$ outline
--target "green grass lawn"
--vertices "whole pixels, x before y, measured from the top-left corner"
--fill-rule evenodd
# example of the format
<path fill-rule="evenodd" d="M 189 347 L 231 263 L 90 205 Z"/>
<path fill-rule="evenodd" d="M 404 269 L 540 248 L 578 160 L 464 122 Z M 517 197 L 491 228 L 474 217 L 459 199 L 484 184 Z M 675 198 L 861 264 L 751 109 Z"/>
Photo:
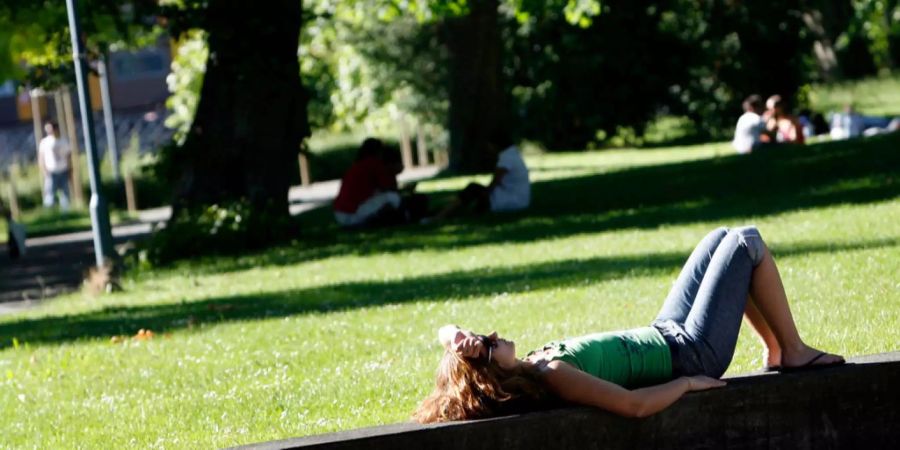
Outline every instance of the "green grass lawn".
<path fill-rule="evenodd" d="M 306 216 L 303 236 L 294 244 L 240 257 L 194 260 L 151 272 L 132 272 L 124 281 L 125 292 L 99 297 L 71 294 L 32 310 L 0 319 L 0 446 L 56 448 L 211 448 L 403 421 L 430 390 L 440 352 L 435 335 L 437 327 L 452 322 L 486 332 L 496 330 L 516 341 L 521 354 L 550 340 L 590 332 L 646 325 L 654 316 L 692 246 L 715 226 L 757 224 L 776 255 L 801 333 L 809 342 L 850 356 L 896 350 L 900 337 L 900 151 L 900 134 L 738 157 L 724 144 L 649 150 L 626 150 L 528 157 L 533 177 L 533 207 L 526 213 L 462 219 L 428 227 L 409 227 L 356 234 L 337 232 L 326 209 Z M 729 375 L 760 369 L 761 350 L 754 338 L 744 329 Z M 421 189 L 434 193 L 439 203 L 472 178 L 445 178 L 421 183 Z M 154 340 L 113 342 L 113 336 L 133 336 L 141 327 L 156 332 Z"/>
<path fill-rule="evenodd" d="M 866 115 L 885 116 L 900 116 L 900 75 L 896 75 L 868 79 L 860 81 L 852 81 L 827 85 L 813 86 L 810 97 L 810 105 L 814 110 L 825 113 L 830 112 L 841 112 L 845 104 L 853 104 L 858 111 Z"/>

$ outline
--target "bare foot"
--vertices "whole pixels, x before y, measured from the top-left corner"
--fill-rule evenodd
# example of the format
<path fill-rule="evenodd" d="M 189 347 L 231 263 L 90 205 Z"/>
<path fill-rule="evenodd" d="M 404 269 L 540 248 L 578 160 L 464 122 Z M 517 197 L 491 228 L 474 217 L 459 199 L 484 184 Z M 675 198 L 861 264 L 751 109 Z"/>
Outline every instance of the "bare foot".
<path fill-rule="evenodd" d="M 822 365 L 832 365 L 844 363 L 845 359 L 839 355 L 827 353 L 811 347 L 804 345 L 801 349 L 790 351 L 784 350 L 781 359 L 781 366 L 785 368 L 793 368 L 806 366 L 811 367 Z"/>

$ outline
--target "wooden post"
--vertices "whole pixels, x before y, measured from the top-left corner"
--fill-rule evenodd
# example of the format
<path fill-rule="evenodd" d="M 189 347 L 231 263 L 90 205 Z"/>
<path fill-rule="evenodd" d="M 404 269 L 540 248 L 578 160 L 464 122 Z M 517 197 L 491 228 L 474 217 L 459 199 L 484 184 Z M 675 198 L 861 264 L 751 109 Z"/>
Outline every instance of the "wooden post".
<path fill-rule="evenodd" d="M 36 155 L 39 159 L 39 146 L 40 142 L 43 137 L 39 99 L 40 91 L 37 89 L 33 89 L 29 91 L 29 95 L 31 102 L 32 115 L 33 123 Z"/>
<path fill-rule="evenodd" d="M 62 89 L 63 95 L 62 97 L 63 107 L 68 124 L 70 124 L 68 132 L 68 140 L 72 154 L 72 163 L 71 172 L 74 189 L 72 190 L 73 202 L 76 207 L 84 207 L 84 200 L 80 174 L 80 166 L 79 147 L 75 125 L 74 116 L 69 88 L 67 86 Z"/>
<path fill-rule="evenodd" d="M 416 131 L 417 136 L 416 143 L 418 158 L 418 166 L 423 167 L 429 165 L 428 150 L 427 150 L 425 134 L 422 129 L 421 125 L 418 125 Z"/>
<path fill-rule="evenodd" d="M 66 136 L 68 133 L 68 128 L 66 120 L 64 116 L 64 112 L 61 93 L 59 89 L 55 90 L 52 93 L 57 124 L 61 136 Z"/>
<path fill-rule="evenodd" d="M 400 140 L 401 152 L 403 167 L 408 168 L 413 167 L 413 158 L 409 131 L 405 120 L 400 120 L 400 129 L 401 133 Z"/>
<path fill-rule="evenodd" d="M 310 177 L 308 160 L 306 152 L 301 150 L 298 155 L 298 159 L 300 172 L 301 185 L 306 186 L 310 185 L 311 181 Z"/>
<path fill-rule="evenodd" d="M 73 129 L 69 125 L 65 112 L 61 89 L 52 90 L 52 95 L 59 138 L 64 139 L 69 143 L 71 149 L 72 141 L 71 137 Z M 81 205 L 76 199 L 77 195 L 76 191 L 78 186 L 75 182 L 74 174 L 77 170 L 74 167 L 77 160 L 73 151 L 72 156 L 72 167 L 70 167 L 69 190 L 72 196 L 72 202 L 77 206 Z"/>
<path fill-rule="evenodd" d="M 17 197 L 13 172 L 14 171 L 10 170 L 9 175 L 9 181 L 7 187 L 7 194 L 9 201 L 9 207 L 10 215 L 12 219 L 18 221 L 20 216 L 20 212 Z"/>
<path fill-rule="evenodd" d="M 126 171 L 124 175 L 125 187 L 126 200 L 128 213 L 131 215 L 137 214 L 138 209 L 137 204 L 133 178 L 130 172 Z"/>

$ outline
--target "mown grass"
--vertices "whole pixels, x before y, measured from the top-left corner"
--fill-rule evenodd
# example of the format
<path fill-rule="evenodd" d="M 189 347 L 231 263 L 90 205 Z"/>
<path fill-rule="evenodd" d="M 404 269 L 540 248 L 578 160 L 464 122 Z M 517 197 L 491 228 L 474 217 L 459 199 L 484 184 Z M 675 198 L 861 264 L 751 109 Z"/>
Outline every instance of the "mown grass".
<path fill-rule="evenodd" d="M 759 226 L 777 258 L 799 327 L 808 341 L 849 356 L 895 350 L 900 338 L 900 246 L 899 134 L 738 157 L 724 144 L 676 148 L 533 156 L 528 159 L 534 180 L 532 208 L 525 213 L 460 219 L 437 225 L 351 233 L 337 232 L 325 210 L 306 216 L 303 237 L 293 244 L 241 257 L 184 261 L 171 268 L 130 274 L 124 281 L 125 292 L 99 297 L 74 294 L 0 320 L 0 446 L 117 448 L 128 447 L 209 448 L 404 421 L 430 387 L 440 353 L 434 333 L 441 324 L 456 323 L 482 331 L 496 330 L 516 341 L 521 354 L 549 340 L 596 331 L 642 326 L 650 322 L 693 245 L 715 226 L 753 223 Z M 729 375 L 759 369 L 761 352 L 753 337 L 744 329 Z M 472 178 L 445 178 L 419 184 L 440 202 Z M 141 328 L 154 330 L 153 340 L 113 339 L 133 335 Z"/>
<path fill-rule="evenodd" d="M 900 75 L 895 74 L 891 76 L 824 85 L 814 86 L 810 96 L 810 106 L 816 111 L 825 113 L 842 111 L 845 105 L 851 104 L 862 114 L 877 116 L 900 116 Z"/>

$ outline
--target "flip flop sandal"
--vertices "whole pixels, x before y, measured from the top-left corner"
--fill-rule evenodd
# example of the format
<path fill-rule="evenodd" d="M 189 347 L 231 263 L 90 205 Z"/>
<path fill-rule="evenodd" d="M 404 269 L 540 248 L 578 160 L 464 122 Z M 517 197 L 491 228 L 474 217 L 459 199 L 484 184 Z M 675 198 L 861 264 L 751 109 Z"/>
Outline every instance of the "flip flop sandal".
<path fill-rule="evenodd" d="M 814 363 L 827 354 L 826 352 L 820 352 L 820 353 L 802 365 L 793 367 L 779 367 L 777 370 L 782 373 L 790 373 L 821 369 L 823 368 L 836 366 L 845 364 L 845 361 L 837 361 L 826 364 L 816 364 Z"/>

